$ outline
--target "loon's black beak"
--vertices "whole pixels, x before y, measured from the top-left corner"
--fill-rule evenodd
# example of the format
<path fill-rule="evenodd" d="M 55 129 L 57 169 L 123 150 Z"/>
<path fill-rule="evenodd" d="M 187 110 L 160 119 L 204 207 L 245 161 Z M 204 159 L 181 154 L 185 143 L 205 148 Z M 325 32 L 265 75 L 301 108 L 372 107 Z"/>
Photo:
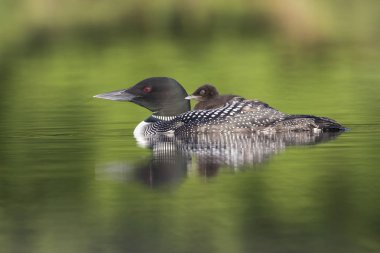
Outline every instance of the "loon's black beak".
<path fill-rule="evenodd" d="M 93 97 L 104 99 L 118 101 L 130 101 L 139 96 L 130 93 L 125 89 L 121 89 L 123 90 L 118 90 L 101 94 L 96 95 Z"/>
<path fill-rule="evenodd" d="M 201 96 L 191 95 L 188 96 L 183 99 L 192 100 L 190 99 L 198 100 L 202 97 Z"/>

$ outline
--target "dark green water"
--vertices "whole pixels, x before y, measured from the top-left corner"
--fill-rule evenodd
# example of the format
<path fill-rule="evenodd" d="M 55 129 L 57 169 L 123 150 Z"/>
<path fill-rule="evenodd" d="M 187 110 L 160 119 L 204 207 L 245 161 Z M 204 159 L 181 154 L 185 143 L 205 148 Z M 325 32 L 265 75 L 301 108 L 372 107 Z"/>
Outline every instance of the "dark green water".
<path fill-rule="evenodd" d="M 253 41 L 231 41 L 190 44 L 168 41 L 134 43 L 116 42 L 95 48 L 82 44 L 56 46 L 31 53 L 15 53 L 2 66 L 0 113 L 0 252 L 238 252 L 380 252 L 380 219 L 380 119 L 379 115 L 380 79 L 380 56 L 376 48 L 333 48 L 316 51 L 280 48 Z M 260 99 L 285 112 L 329 116 L 351 129 L 331 140 L 291 143 L 274 139 L 261 144 L 256 139 L 255 157 L 241 158 L 247 147 L 235 146 L 234 153 L 228 149 L 218 157 L 215 152 L 210 156 L 193 153 L 166 155 L 155 149 L 139 148 L 132 134 L 135 126 L 149 115 L 148 111 L 133 104 L 92 99 L 92 95 L 130 86 L 149 76 L 169 76 L 178 80 L 190 92 L 203 83 L 214 83 L 222 93 L 232 93 Z"/>

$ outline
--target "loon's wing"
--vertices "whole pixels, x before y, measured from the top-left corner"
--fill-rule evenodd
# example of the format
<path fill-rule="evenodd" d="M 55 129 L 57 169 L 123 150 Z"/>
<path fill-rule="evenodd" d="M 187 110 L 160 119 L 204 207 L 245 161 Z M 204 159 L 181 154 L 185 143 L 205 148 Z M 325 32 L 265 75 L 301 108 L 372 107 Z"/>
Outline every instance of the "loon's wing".
<path fill-rule="evenodd" d="M 228 102 L 225 106 L 216 109 L 208 110 L 190 111 L 180 115 L 175 119 L 176 123 L 172 122 L 171 121 L 172 127 L 176 124 L 175 134 L 209 132 L 248 132 L 258 130 L 258 128 L 264 128 L 268 126 L 284 119 L 287 115 L 271 107 L 266 103 L 256 100 L 246 100 L 237 97 Z"/>
<path fill-rule="evenodd" d="M 269 130 L 275 130 L 276 132 L 287 131 L 309 131 L 315 129 L 319 129 L 323 131 L 341 131 L 346 129 L 342 125 L 335 121 L 329 118 L 325 117 L 320 117 L 312 115 L 293 115 L 284 113 L 277 110 L 271 107 L 267 104 L 263 102 L 257 100 L 253 100 L 248 104 L 252 107 L 247 110 L 248 115 L 254 116 L 251 122 L 254 127 L 257 126 L 259 129 L 263 127 Z M 241 117 L 245 117 L 245 113 L 243 113 L 235 117 L 236 121 Z"/>
<path fill-rule="evenodd" d="M 237 115 L 235 117 L 238 121 L 240 118 L 247 119 L 249 123 L 259 126 L 267 126 L 276 122 L 283 120 L 288 114 L 281 112 L 274 108 L 270 106 L 266 103 L 258 100 L 245 100 L 241 102 L 244 104 L 244 105 Z"/>

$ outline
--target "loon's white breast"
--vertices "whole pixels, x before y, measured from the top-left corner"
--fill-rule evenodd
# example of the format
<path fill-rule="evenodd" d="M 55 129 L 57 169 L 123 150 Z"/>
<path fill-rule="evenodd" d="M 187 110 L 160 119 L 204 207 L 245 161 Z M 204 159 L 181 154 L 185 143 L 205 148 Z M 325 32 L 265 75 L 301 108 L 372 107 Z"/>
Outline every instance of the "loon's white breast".
<path fill-rule="evenodd" d="M 142 121 L 136 127 L 133 132 L 133 134 L 139 146 L 144 148 L 148 146 L 149 143 L 147 142 L 145 132 L 148 126 L 152 124 L 152 122 L 148 122 Z"/>

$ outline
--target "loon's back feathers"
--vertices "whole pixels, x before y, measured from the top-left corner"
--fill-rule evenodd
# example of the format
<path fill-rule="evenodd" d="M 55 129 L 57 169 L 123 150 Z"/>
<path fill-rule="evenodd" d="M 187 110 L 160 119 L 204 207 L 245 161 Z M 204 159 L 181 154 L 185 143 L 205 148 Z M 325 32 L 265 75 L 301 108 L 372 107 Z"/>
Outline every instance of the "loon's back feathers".
<path fill-rule="evenodd" d="M 213 109 L 209 109 L 189 111 L 190 109 L 187 93 L 179 83 L 173 79 L 164 77 L 156 77 L 143 80 L 130 88 L 97 95 L 95 97 L 106 99 L 122 101 L 129 101 L 144 107 L 153 112 L 152 116 L 137 126 L 134 133 L 146 135 L 154 135 L 160 133 L 171 133 L 177 135 L 193 133 L 224 132 L 273 132 L 296 131 L 341 131 L 346 129 L 334 120 L 328 118 L 309 115 L 292 115 L 281 112 L 258 100 L 245 100 L 244 98 L 232 95 L 225 101 L 219 98 L 215 100 L 216 104 Z M 212 104 L 214 98 L 208 100 L 209 104 Z"/>
<path fill-rule="evenodd" d="M 256 100 L 242 100 L 238 97 L 233 99 L 224 106 L 216 109 L 208 110 L 197 110 L 184 113 L 171 120 L 157 122 L 151 125 L 147 130 L 146 134 L 153 134 L 159 132 L 163 133 L 168 132 L 173 133 L 176 135 L 199 133 L 226 132 L 273 132 L 296 131 L 312 131 L 315 129 L 319 129 L 323 131 L 339 131 L 344 129 L 341 125 L 333 120 L 324 117 L 320 117 L 309 115 L 292 115 L 286 114 L 275 109 L 263 102 Z"/>

